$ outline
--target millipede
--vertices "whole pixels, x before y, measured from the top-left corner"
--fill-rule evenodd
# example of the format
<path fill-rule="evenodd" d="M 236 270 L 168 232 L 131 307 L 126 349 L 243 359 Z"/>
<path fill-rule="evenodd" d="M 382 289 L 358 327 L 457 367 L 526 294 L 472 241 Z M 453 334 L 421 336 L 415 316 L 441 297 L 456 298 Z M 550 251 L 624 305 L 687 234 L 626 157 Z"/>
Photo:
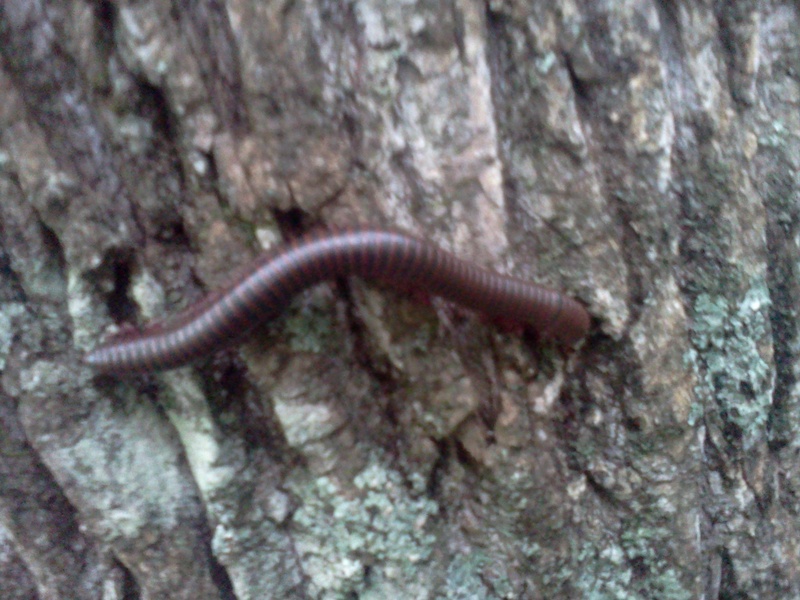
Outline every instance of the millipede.
<path fill-rule="evenodd" d="M 241 341 L 255 326 L 278 315 L 299 292 L 325 280 L 353 275 L 397 285 L 404 288 L 413 287 L 493 317 L 529 324 L 541 337 L 571 348 L 587 334 L 590 324 L 589 314 L 578 301 L 558 291 L 515 277 L 500 274 L 459 258 L 430 242 L 397 230 L 367 227 L 354 227 L 348 229 L 322 230 L 305 235 L 263 254 L 241 276 L 210 296 L 173 317 L 149 326 L 139 332 L 129 332 L 113 337 L 85 355 L 84 362 L 97 370 L 117 373 L 164 370 L 180 366 Z"/>

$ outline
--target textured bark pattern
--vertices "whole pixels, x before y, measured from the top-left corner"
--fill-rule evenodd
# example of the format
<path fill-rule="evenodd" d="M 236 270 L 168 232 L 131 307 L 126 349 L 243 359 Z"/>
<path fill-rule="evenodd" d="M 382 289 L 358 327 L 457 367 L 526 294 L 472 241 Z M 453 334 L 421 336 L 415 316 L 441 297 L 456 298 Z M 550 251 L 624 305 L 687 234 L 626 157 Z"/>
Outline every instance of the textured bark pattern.
<path fill-rule="evenodd" d="M 0 5 L 0 573 L 4 598 L 449 598 L 800 598 L 798 417 L 800 413 L 799 247 L 800 7 L 797 2 L 505 1 L 355 2 L 232 0 L 87 2 L 4 0 Z M 570 293 L 588 306 L 596 322 L 584 347 L 567 357 L 517 335 L 506 335 L 457 309 L 356 281 L 342 281 L 307 292 L 243 348 L 191 369 L 129 380 L 95 377 L 78 360 L 111 325 L 163 317 L 232 277 L 262 249 L 320 224 L 341 226 L 356 222 L 400 227 L 480 264 Z"/>

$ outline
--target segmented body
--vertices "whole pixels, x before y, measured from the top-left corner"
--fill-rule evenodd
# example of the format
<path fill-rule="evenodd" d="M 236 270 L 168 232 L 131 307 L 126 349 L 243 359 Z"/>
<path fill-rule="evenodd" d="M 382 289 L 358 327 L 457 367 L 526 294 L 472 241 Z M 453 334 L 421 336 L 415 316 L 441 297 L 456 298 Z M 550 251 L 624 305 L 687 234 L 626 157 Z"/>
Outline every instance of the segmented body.
<path fill-rule="evenodd" d="M 170 369 L 240 341 L 257 324 L 274 317 L 301 291 L 324 280 L 351 275 L 397 283 L 405 288 L 414 287 L 492 316 L 528 323 L 543 337 L 570 347 L 586 335 L 590 324 L 589 315 L 580 303 L 556 291 L 513 277 L 502 275 L 460 259 L 429 242 L 399 231 L 374 228 L 356 228 L 314 233 L 293 241 L 264 255 L 241 277 L 213 295 L 170 320 L 108 341 L 88 354 L 84 361 L 99 370 L 119 372 Z"/>

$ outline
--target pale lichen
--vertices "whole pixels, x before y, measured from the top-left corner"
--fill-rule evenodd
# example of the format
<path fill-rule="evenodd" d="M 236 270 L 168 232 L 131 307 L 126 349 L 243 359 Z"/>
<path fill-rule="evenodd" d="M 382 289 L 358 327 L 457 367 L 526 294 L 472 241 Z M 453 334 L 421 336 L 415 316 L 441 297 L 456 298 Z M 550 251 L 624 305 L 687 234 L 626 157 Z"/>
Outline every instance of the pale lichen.
<path fill-rule="evenodd" d="M 764 356 L 762 346 L 770 332 L 768 315 L 770 300 L 766 284 L 763 280 L 754 283 L 738 303 L 720 295 L 700 294 L 695 301 L 691 337 L 694 347 L 687 356 L 687 362 L 695 368 L 698 382 L 695 392 L 703 408 L 691 411 L 695 419 L 715 407 L 725 423 L 733 426 L 740 432 L 743 448 L 747 450 L 760 440 L 765 439 L 768 415 L 772 401 L 773 371 Z"/>
<path fill-rule="evenodd" d="M 303 567 L 319 597 L 332 598 L 347 597 L 348 593 L 374 593 L 377 588 L 386 591 L 396 589 L 406 590 L 420 582 L 420 565 L 430 558 L 435 540 L 427 525 L 429 518 L 439 512 L 438 504 L 421 494 L 421 482 L 410 489 L 398 473 L 374 460 L 353 479 L 351 487 L 328 477 L 313 479 L 300 478 L 293 483 L 293 490 L 304 500 L 293 516 L 294 536 Z"/>

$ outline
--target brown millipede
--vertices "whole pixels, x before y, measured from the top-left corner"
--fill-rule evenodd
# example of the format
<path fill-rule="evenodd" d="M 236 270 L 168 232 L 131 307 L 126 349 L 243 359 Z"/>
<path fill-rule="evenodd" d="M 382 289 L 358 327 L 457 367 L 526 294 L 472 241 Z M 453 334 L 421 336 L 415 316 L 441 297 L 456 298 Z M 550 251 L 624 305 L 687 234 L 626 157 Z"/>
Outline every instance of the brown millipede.
<path fill-rule="evenodd" d="M 172 319 L 149 327 L 141 332 L 123 334 L 109 340 L 86 355 L 84 361 L 98 370 L 120 372 L 169 369 L 185 364 L 238 341 L 257 324 L 277 315 L 298 292 L 324 280 L 350 275 L 373 278 L 407 287 L 412 286 L 490 315 L 531 324 L 541 337 L 553 339 L 566 346 L 572 346 L 585 336 L 590 324 L 589 315 L 580 303 L 556 291 L 517 278 L 499 274 L 460 259 L 429 242 L 399 231 L 379 228 L 353 228 L 311 233 L 265 254 L 241 277 L 211 296 Z"/>

